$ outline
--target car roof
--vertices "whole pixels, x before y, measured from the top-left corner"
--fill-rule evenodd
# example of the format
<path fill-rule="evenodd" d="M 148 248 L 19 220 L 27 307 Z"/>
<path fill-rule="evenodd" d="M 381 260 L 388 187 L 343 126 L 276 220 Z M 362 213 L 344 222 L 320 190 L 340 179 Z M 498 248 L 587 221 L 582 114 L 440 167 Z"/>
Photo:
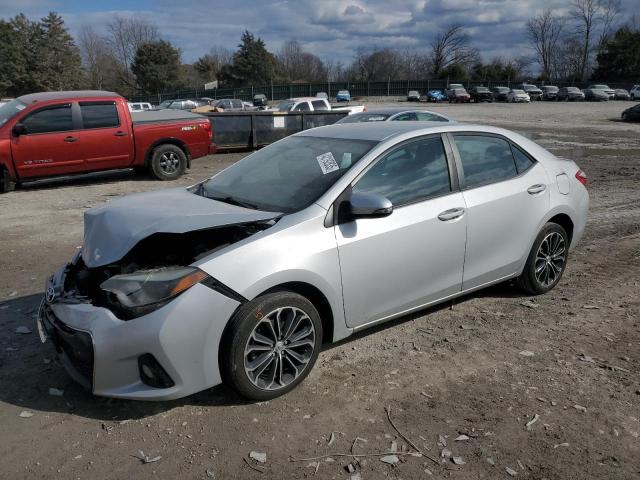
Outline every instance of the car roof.
<path fill-rule="evenodd" d="M 119 94 L 112 92 L 96 90 L 80 90 L 76 91 L 59 91 L 34 93 L 21 96 L 17 99 L 25 103 L 40 102 L 45 101 L 71 99 L 89 97 L 98 98 L 108 98 L 121 97 Z"/>

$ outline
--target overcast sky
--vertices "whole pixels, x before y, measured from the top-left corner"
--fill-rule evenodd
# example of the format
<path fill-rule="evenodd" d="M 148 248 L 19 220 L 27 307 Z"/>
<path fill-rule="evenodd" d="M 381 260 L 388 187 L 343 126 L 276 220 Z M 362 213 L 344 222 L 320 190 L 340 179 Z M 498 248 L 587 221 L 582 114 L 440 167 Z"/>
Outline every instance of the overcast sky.
<path fill-rule="evenodd" d="M 297 39 L 309 51 L 324 59 L 328 57 L 348 63 L 356 47 L 427 47 L 436 32 L 453 23 L 460 23 L 466 27 L 474 45 L 480 49 L 485 61 L 497 56 L 513 57 L 532 54 L 524 33 L 525 21 L 549 6 L 559 13 L 567 12 L 569 0 L 179 0 L 112 0 L 108 1 L 72 0 L 0 0 L 0 17 L 8 18 L 22 12 L 31 18 L 42 17 L 52 10 L 60 13 L 74 35 L 83 25 L 90 25 L 100 31 L 115 14 L 146 19 L 158 25 L 161 34 L 182 50 L 184 62 L 191 62 L 215 45 L 236 49 L 242 32 L 246 29 L 263 38 L 271 51 L 276 51 L 284 40 Z M 626 12 L 631 12 L 640 0 L 621 0 Z"/>

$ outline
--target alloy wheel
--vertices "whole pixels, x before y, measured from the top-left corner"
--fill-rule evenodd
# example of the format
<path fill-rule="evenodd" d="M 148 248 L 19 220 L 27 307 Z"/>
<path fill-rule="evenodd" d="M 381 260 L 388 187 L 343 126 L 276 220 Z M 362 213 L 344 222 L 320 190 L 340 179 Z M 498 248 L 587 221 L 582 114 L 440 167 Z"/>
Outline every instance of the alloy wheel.
<path fill-rule="evenodd" d="M 160 157 L 159 166 L 164 173 L 169 175 L 174 174 L 178 171 L 180 164 L 180 159 L 176 153 L 172 152 L 166 152 Z"/>
<path fill-rule="evenodd" d="M 305 370 L 312 358 L 316 343 L 316 332 L 312 321 L 306 313 L 297 307 L 287 306 L 277 309 L 262 317 L 252 331 L 246 343 L 244 354 L 244 366 L 247 377 L 256 387 L 265 390 L 278 390 L 284 388 L 299 377 Z"/>
<path fill-rule="evenodd" d="M 536 254 L 535 269 L 535 276 L 540 285 L 546 288 L 555 283 L 560 277 L 565 266 L 566 258 L 566 247 L 564 238 L 559 232 L 552 232 L 545 236 L 538 249 Z"/>

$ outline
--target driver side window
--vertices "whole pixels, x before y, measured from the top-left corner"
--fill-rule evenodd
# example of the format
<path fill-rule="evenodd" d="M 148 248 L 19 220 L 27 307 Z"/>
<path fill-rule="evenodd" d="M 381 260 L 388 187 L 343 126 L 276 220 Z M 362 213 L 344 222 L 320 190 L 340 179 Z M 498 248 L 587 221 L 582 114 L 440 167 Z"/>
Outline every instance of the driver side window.
<path fill-rule="evenodd" d="M 359 179 L 353 187 L 353 192 L 377 193 L 389 199 L 395 207 L 408 204 L 449 193 L 451 188 L 448 166 L 445 151 L 440 136 L 436 136 L 409 143 L 394 150 L 381 159 Z"/>

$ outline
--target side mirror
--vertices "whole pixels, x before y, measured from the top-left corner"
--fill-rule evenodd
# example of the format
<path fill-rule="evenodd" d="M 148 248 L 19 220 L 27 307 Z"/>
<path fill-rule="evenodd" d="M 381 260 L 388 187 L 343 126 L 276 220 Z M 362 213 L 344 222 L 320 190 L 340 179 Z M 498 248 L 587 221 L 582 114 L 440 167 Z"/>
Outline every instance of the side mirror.
<path fill-rule="evenodd" d="M 348 210 L 352 218 L 376 218 L 388 216 L 393 212 L 393 206 L 390 200 L 383 196 L 375 193 L 353 192 L 349 201 L 349 208 Z"/>
<path fill-rule="evenodd" d="M 17 137 L 28 133 L 25 125 L 21 123 L 18 123 L 13 126 L 12 130 L 12 134 Z"/>

